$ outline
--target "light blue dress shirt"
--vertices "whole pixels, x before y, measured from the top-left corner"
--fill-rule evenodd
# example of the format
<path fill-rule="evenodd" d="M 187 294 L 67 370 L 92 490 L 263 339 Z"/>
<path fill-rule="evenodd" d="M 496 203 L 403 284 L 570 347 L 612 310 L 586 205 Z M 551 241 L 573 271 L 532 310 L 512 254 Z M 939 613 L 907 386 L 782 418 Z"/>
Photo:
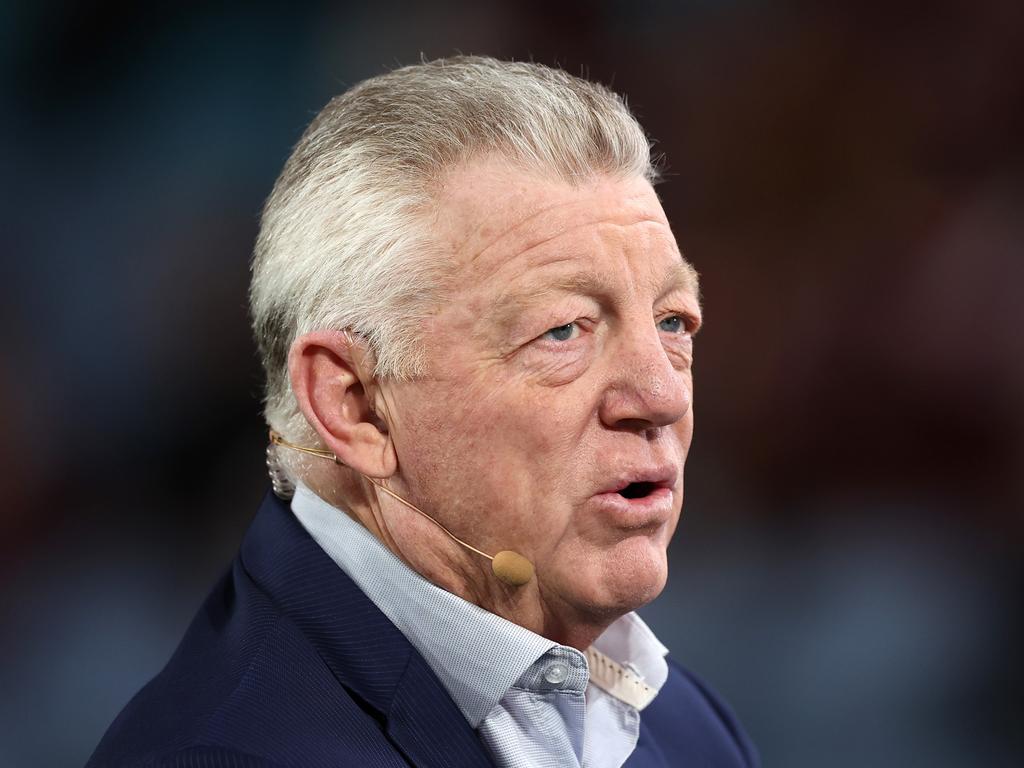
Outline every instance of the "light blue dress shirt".
<path fill-rule="evenodd" d="M 292 504 L 293 513 L 317 543 L 403 633 L 425 659 L 501 768 L 564 768 L 620 768 L 636 746 L 641 715 L 636 706 L 591 682 L 587 657 L 578 650 L 558 644 L 487 611 L 425 580 L 401 561 L 362 525 L 299 483 Z M 666 649 L 634 612 L 617 619 L 591 648 L 624 668 L 652 698 L 667 678 Z"/>

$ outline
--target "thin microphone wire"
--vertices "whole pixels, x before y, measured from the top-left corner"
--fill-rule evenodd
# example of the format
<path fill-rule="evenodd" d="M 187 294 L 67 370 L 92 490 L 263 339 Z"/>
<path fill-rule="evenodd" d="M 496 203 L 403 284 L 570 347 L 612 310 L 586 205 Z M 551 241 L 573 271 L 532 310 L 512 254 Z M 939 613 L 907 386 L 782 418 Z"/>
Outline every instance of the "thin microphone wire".
<path fill-rule="evenodd" d="M 367 480 L 384 492 L 399 502 L 422 516 L 433 523 L 454 541 L 473 552 L 493 562 L 494 557 L 476 548 L 462 540 L 430 515 L 392 491 L 376 479 L 362 475 Z M 323 449 L 319 449 L 302 446 L 288 442 L 276 430 L 270 430 L 270 439 L 272 444 L 277 445 L 321 458 L 329 459 L 342 466 L 347 466 L 333 452 Z"/>

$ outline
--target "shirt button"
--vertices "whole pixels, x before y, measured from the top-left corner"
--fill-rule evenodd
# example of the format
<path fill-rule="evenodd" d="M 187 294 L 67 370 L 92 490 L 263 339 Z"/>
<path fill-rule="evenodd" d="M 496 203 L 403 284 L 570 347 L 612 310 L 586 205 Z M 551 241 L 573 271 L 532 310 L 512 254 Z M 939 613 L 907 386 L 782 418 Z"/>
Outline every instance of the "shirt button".
<path fill-rule="evenodd" d="M 545 671 L 543 677 L 549 684 L 556 685 L 563 683 L 567 679 L 569 672 L 567 665 L 560 663 L 553 663 Z"/>

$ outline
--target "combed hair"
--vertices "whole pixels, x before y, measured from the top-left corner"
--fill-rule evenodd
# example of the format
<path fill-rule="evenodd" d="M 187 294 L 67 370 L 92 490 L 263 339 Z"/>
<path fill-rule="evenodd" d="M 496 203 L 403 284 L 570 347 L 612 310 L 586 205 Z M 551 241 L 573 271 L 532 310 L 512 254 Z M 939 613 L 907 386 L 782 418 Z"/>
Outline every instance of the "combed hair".
<path fill-rule="evenodd" d="M 430 217 L 438 188 L 447 173 L 475 158 L 495 153 L 526 172 L 578 184 L 601 173 L 618 178 L 644 177 L 656 181 L 647 138 L 622 98 L 605 87 L 538 64 L 463 55 L 409 66 L 363 81 L 328 103 L 300 138 L 265 204 L 253 260 L 250 307 L 255 336 L 266 375 L 265 419 L 289 440 L 320 443 L 302 415 L 291 389 L 287 365 L 289 349 L 298 336 L 317 329 L 350 329 L 370 344 L 377 377 L 411 378 L 424 370 L 417 332 L 433 304 L 440 300 L 448 257 L 431 238 Z"/>

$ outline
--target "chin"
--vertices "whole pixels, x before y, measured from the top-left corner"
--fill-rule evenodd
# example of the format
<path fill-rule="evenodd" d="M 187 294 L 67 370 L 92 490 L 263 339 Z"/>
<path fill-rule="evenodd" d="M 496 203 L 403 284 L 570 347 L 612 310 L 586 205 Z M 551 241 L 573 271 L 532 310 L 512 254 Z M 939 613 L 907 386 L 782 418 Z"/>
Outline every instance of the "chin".
<path fill-rule="evenodd" d="M 577 605 L 590 613 L 607 617 L 617 617 L 648 604 L 660 594 L 667 582 L 667 560 L 664 548 L 655 545 L 643 537 L 638 537 L 639 541 L 621 542 L 612 552 L 608 552 L 586 564 L 575 568 L 565 576 L 571 579 L 575 587 Z"/>

